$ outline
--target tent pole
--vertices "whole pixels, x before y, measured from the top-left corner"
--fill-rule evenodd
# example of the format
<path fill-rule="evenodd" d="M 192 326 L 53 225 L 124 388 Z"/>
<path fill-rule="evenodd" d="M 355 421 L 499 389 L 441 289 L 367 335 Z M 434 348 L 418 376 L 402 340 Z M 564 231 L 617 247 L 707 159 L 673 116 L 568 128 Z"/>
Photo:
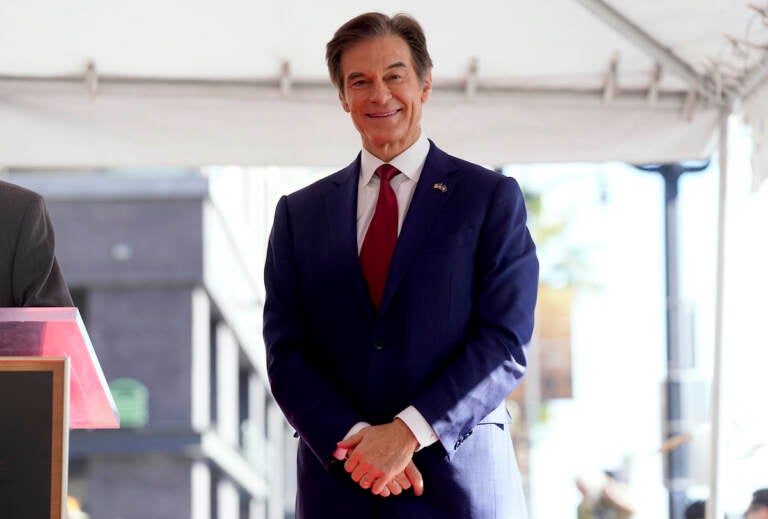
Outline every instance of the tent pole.
<path fill-rule="evenodd" d="M 706 519 L 712 519 L 722 517 L 722 508 L 719 498 L 719 490 L 721 417 L 723 326 L 724 274 L 726 207 L 728 155 L 728 120 L 731 112 L 724 110 L 720 118 L 719 141 L 719 189 L 718 212 L 715 315 L 713 376 L 712 377 L 711 412 L 710 471 L 709 478 L 710 496 L 707 502 Z"/>
<path fill-rule="evenodd" d="M 683 396 L 688 373 L 693 367 L 693 358 L 682 349 L 680 333 L 679 228 L 678 208 L 679 200 L 679 179 L 686 173 L 702 172 L 708 168 L 709 161 L 697 165 L 674 163 L 654 165 L 635 165 L 640 170 L 661 174 L 664 184 L 665 263 L 666 327 L 666 355 L 667 373 L 663 388 L 665 413 L 663 425 L 663 434 L 665 442 L 687 432 L 685 419 L 688 412 L 684 407 Z M 669 495 L 669 519 L 681 519 L 686 505 L 685 489 L 690 484 L 690 445 L 682 444 L 666 453 L 665 459 L 664 476 Z"/>

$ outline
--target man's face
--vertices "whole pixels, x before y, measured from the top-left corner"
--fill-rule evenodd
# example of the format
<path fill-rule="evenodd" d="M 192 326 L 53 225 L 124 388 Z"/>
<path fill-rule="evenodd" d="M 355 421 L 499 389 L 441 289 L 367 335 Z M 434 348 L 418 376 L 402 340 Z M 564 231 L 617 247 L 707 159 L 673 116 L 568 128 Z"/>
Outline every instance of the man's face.
<path fill-rule="evenodd" d="M 768 519 L 768 507 L 761 507 L 760 509 L 752 511 L 746 515 L 746 519 Z"/>
<path fill-rule="evenodd" d="M 414 143 L 419 138 L 422 105 L 429 97 L 431 90 L 431 71 L 422 85 L 413 66 L 410 48 L 402 38 L 389 35 L 359 42 L 344 51 L 341 58 L 341 66 L 344 84 L 343 92 L 338 93 L 344 110 L 350 114 L 354 124 L 361 135 L 364 147 L 383 161 L 389 161 Z"/>

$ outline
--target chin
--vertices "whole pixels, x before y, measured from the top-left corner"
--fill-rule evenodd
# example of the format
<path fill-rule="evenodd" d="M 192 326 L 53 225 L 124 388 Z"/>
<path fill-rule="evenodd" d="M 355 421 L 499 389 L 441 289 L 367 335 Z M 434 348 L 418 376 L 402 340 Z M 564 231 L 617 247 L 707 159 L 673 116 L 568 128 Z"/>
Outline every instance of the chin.
<path fill-rule="evenodd" d="M 372 138 L 371 140 L 375 145 L 380 147 L 395 144 L 401 141 L 403 137 L 400 135 L 396 135 L 389 133 L 384 135 L 380 134 Z"/>

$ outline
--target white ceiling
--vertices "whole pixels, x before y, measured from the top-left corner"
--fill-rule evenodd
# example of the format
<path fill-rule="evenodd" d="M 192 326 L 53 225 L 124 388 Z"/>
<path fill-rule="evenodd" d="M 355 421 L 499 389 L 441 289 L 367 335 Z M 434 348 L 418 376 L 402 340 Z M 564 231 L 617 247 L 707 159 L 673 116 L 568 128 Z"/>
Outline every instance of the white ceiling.
<path fill-rule="evenodd" d="M 733 0 L 479 0 L 468 2 L 418 0 L 382 3 L 350 0 L 306 1 L 182 0 L 119 2 L 111 0 L 40 0 L 33 2 L 0 2 L 0 167 L 193 166 L 214 163 L 308 165 L 335 165 L 347 163 L 360 143 L 328 82 L 323 47 L 336 28 L 350 17 L 368 10 L 406 11 L 423 24 L 434 61 L 435 93 L 425 109 L 424 128 L 441 146 L 470 159 L 494 165 L 517 162 L 618 160 L 644 162 L 702 158 L 710 153 L 720 107 L 719 89 L 735 98 L 763 80 L 765 51 L 741 45 L 737 54 L 725 35 L 764 44 L 768 32 L 756 10 Z M 658 101 L 651 94 L 656 62 L 662 63 Z M 606 89 L 612 61 L 617 89 Z M 85 83 L 87 63 L 95 65 L 89 89 Z M 695 89 L 700 93 L 694 105 L 687 96 Z M 475 61 L 477 73 L 473 78 L 468 71 Z"/>

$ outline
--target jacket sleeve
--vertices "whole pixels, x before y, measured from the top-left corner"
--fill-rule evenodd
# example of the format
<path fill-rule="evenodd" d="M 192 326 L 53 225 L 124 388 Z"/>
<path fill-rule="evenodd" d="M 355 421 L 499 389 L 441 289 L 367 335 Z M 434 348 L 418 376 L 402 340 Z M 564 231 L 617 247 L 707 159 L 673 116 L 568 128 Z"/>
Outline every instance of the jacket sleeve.
<path fill-rule="evenodd" d="M 439 373 L 416 397 L 413 404 L 431 425 L 450 457 L 477 424 L 501 405 L 505 398 L 520 382 L 526 369 L 528 345 L 532 336 L 534 311 L 538 286 L 538 263 L 533 242 L 526 226 L 526 215 L 523 196 L 515 180 L 507 177 L 501 177 L 490 200 L 480 232 L 475 258 L 474 272 L 465 274 L 473 278 L 474 288 L 470 332 L 462 348 Z"/>
<path fill-rule="evenodd" d="M 307 353 L 312 344 L 306 331 L 305 302 L 301 299 L 299 283 L 299 269 L 294 252 L 290 218 L 287 198 L 283 197 L 278 203 L 268 246 L 265 268 L 266 297 L 264 311 L 264 337 L 266 348 L 268 374 L 273 395 L 289 422 L 326 468 L 336 447 L 336 442 L 340 441 L 354 424 L 362 420 L 361 415 L 334 382 L 311 362 Z"/>
<path fill-rule="evenodd" d="M 73 307 L 72 299 L 54 254 L 55 242 L 53 226 L 43 199 L 39 195 L 35 195 L 26 206 L 20 222 L 13 261 L 12 288 L 14 301 L 17 306 L 34 307 Z"/>

